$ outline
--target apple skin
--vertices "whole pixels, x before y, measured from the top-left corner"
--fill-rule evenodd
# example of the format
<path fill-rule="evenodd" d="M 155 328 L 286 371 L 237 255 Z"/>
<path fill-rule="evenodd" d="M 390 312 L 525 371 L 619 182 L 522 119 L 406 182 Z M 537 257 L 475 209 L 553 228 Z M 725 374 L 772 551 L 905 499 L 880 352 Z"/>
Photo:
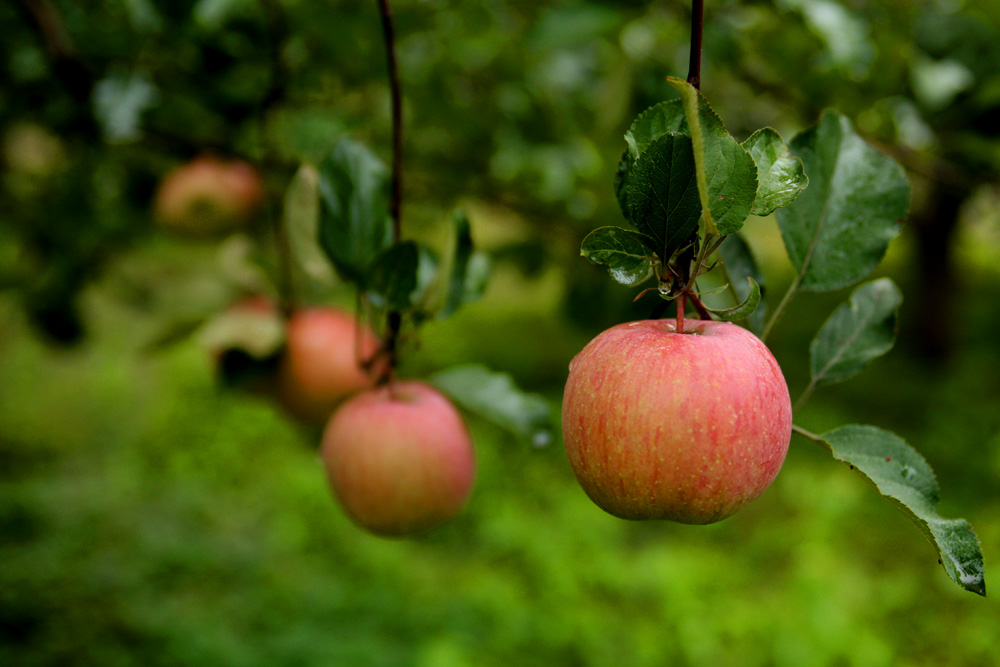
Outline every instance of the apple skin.
<path fill-rule="evenodd" d="M 459 513 L 471 492 L 475 475 L 474 455 L 470 436 L 458 411 L 445 397 L 428 385 L 418 381 L 396 381 L 391 384 L 358 394 L 344 403 L 332 416 L 324 432 L 321 453 L 332 490 L 352 520 L 361 527 L 379 536 L 399 536 L 422 532 L 445 522 Z"/>
<path fill-rule="evenodd" d="M 155 196 L 154 211 L 156 218 L 164 229 L 187 234 L 211 234 L 233 230 L 245 224 L 260 207 L 264 194 L 264 183 L 257 171 L 249 164 L 241 160 L 223 160 L 213 156 L 205 155 L 196 158 L 170 172 L 162 181 Z"/>
<path fill-rule="evenodd" d="M 777 475 L 785 458 L 791 435 L 792 413 L 789 393 L 779 365 L 764 344 L 750 332 L 734 324 L 699 320 L 686 320 L 683 334 L 678 334 L 673 320 L 646 320 L 617 325 L 599 334 L 572 360 L 564 395 L 562 421 L 566 453 L 576 476 L 587 495 L 606 512 L 625 519 L 663 519 L 692 524 L 707 524 L 726 518 L 763 493 Z"/>
<path fill-rule="evenodd" d="M 314 307 L 295 311 L 286 324 L 286 349 L 281 361 L 278 373 L 278 394 L 280 403 L 294 416 L 304 421 L 320 425 L 325 424 L 333 411 L 344 399 L 353 394 L 374 387 L 375 380 L 384 366 L 376 365 L 370 374 L 361 367 L 359 360 L 371 358 L 379 349 L 379 341 L 369 327 L 359 325 L 355 317 L 346 311 L 331 307 Z"/>

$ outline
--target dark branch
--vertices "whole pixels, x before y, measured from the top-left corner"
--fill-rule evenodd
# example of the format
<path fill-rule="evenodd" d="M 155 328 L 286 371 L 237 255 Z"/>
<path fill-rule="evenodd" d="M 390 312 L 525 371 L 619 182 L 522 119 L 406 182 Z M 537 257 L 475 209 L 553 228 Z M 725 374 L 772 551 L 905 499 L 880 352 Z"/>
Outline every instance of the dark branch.
<path fill-rule="evenodd" d="M 690 48 L 689 70 L 687 82 L 697 89 L 700 89 L 701 79 L 702 44 L 703 34 L 704 12 L 704 4 L 703 0 L 693 0 L 692 7 L 691 37 Z"/>
<path fill-rule="evenodd" d="M 397 244 L 402 237 L 401 211 L 403 186 L 402 181 L 402 99 L 395 45 L 394 29 L 392 15 L 388 0 L 379 0 L 390 87 L 393 136 L 392 189 L 390 212 L 393 223 L 393 239 Z M 390 381 L 398 363 L 398 345 L 402 324 L 402 313 L 392 309 L 387 316 L 387 335 L 383 345 L 383 349 L 388 358 L 388 368 L 383 377 L 379 379 L 380 383 Z"/>

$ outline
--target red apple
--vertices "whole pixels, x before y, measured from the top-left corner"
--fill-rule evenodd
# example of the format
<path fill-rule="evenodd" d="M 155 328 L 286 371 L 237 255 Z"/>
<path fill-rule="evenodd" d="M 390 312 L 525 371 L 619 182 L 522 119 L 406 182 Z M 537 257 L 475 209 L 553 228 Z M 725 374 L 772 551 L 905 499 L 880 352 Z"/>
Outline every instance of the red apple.
<path fill-rule="evenodd" d="M 279 369 L 278 392 L 282 405 L 297 418 L 318 424 L 324 424 L 338 404 L 350 395 L 373 387 L 382 365 L 378 365 L 368 373 L 362 366 L 363 361 L 371 359 L 379 349 L 379 341 L 370 328 L 360 325 L 351 313 L 331 307 L 315 307 L 298 311 L 291 316 L 286 326 L 286 350 Z"/>
<path fill-rule="evenodd" d="M 156 194 L 154 205 L 156 219 L 167 229 L 184 233 L 209 234 L 231 230 L 244 224 L 258 209 L 263 198 L 264 188 L 261 178 L 252 166 L 241 160 L 224 161 L 212 156 L 201 156 L 169 173 L 162 182 Z"/>
<path fill-rule="evenodd" d="M 572 360 L 564 395 L 562 420 L 566 453 L 582 488 L 599 507 L 616 516 L 628 519 L 666 519 L 684 523 L 707 524 L 726 518 L 760 495 L 771 484 L 781 468 L 790 442 L 792 410 L 787 386 L 779 366 L 765 345 L 749 331 L 730 323 L 688 320 L 683 334 L 676 333 L 674 320 L 650 320 L 620 324 L 600 333 Z"/>
<path fill-rule="evenodd" d="M 355 523 L 377 535 L 396 536 L 419 532 L 436 526 L 455 516 L 462 508 L 472 489 L 475 471 L 473 451 L 470 436 L 458 411 L 445 397 L 426 384 L 414 381 L 397 381 L 388 385 L 359 394 L 345 402 L 330 419 L 323 437 L 322 454 L 331 487 L 347 513 Z"/>

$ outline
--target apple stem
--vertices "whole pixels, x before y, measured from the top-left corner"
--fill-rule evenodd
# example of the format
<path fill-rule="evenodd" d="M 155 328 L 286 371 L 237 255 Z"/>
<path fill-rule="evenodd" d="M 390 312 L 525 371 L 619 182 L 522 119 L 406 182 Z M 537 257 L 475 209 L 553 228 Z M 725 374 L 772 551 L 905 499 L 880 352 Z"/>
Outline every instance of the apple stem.
<path fill-rule="evenodd" d="M 400 242 L 402 234 L 401 210 L 403 189 L 402 166 L 403 142 L 402 99 L 395 45 L 394 29 L 391 9 L 388 0 L 378 0 L 381 17 L 390 86 L 393 139 L 392 178 L 392 192 L 390 206 L 390 215 L 392 219 L 394 244 Z M 390 381 L 398 363 L 398 341 L 402 324 L 402 314 L 392 309 L 387 316 L 387 334 L 382 346 L 384 354 L 388 357 L 387 371 L 377 380 L 380 385 Z"/>
<path fill-rule="evenodd" d="M 687 296 L 685 293 L 681 293 L 676 300 L 676 332 L 680 334 L 684 334 L 684 317 L 685 313 Z"/>
<path fill-rule="evenodd" d="M 697 294 L 692 291 L 686 293 L 692 305 L 695 309 L 700 319 L 707 320 L 712 320 L 711 315 L 706 307 Z"/>

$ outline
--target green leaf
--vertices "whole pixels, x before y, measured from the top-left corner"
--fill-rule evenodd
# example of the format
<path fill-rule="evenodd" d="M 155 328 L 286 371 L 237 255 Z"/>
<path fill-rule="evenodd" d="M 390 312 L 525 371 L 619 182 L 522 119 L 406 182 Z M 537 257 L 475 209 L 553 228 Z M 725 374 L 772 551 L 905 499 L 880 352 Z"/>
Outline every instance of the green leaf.
<path fill-rule="evenodd" d="M 629 211 L 627 217 L 641 233 L 653 240 L 653 245 L 647 248 L 666 262 L 697 228 L 700 211 L 690 137 L 675 133 L 668 133 L 653 140 L 633 164 L 628 176 L 626 199 Z"/>
<path fill-rule="evenodd" d="M 481 253 L 474 252 L 471 234 L 471 226 L 467 216 L 463 211 L 456 211 L 453 217 L 453 223 L 455 230 L 455 240 L 444 304 L 437 316 L 443 318 L 451 314 L 461 305 L 478 299 L 484 291 L 489 272 L 489 262 L 487 257 Z"/>
<path fill-rule="evenodd" d="M 628 148 L 623 153 L 617 168 L 614 181 L 614 188 L 617 201 L 623 215 L 630 223 L 635 224 L 632 220 L 627 197 L 629 177 L 633 161 L 629 155 Z"/>
<path fill-rule="evenodd" d="M 895 342 L 897 312 L 902 300 L 902 294 L 890 278 L 882 278 L 857 287 L 851 295 L 848 301 L 837 308 L 819 331 L 810 346 L 812 385 L 819 386 L 840 382 L 857 374 L 871 361 L 889 351 Z"/>
<path fill-rule="evenodd" d="M 581 246 L 581 255 L 596 264 L 606 266 L 609 274 L 618 283 L 628 286 L 636 285 L 649 277 L 653 258 L 648 248 L 654 241 L 648 237 L 632 230 L 608 226 L 593 230 L 584 239 Z"/>
<path fill-rule="evenodd" d="M 766 307 L 766 302 L 762 299 L 765 291 L 763 277 L 747 243 L 738 233 L 726 238 L 717 252 L 723 263 L 726 277 L 732 287 L 739 302 L 745 302 L 752 289 L 751 283 L 745 279 L 750 278 L 759 286 L 761 294 L 761 300 L 757 307 L 747 319 L 749 327 L 753 332 L 759 335 L 765 325 Z"/>
<path fill-rule="evenodd" d="M 819 437 L 837 459 L 846 463 L 875 485 L 879 492 L 894 503 L 913 520 L 938 551 L 940 560 L 950 578 L 966 590 L 985 596 L 984 562 L 979 542 L 969 523 L 962 519 L 944 519 L 938 514 L 939 488 L 934 473 L 924 458 L 901 438 L 893 433 L 873 426 L 859 425 L 847 425 Z"/>
<path fill-rule="evenodd" d="M 539 395 L 526 393 L 520 390 L 509 375 L 493 371 L 479 364 L 469 364 L 449 368 L 432 376 L 429 381 L 463 408 L 507 430 L 516 436 L 537 446 L 545 446 L 551 442 L 553 427 L 551 413 L 548 403 Z"/>
<path fill-rule="evenodd" d="M 437 261 L 430 250 L 412 241 L 405 241 L 392 245 L 380 254 L 372 264 L 371 271 L 365 283 L 368 286 L 364 296 L 375 306 L 402 312 L 411 310 L 420 303 L 437 275 Z"/>
<path fill-rule="evenodd" d="M 725 321 L 735 321 L 748 318 L 757 308 L 761 300 L 761 294 L 760 287 L 753 278 L 747 276 L 748 286 L 748 293 L 743 302 L 731 308 L 718 310 L 709 308 L 708 309 L 716 318 Z"/>
<path fill-rule="evenodd" d="M 372 263 L 381 252 L 392 244 L 392 225 L 388 214 L 390 177 L 386 168 L 364 145 L 345 137 L 340 139 L 319 168 L 319 188 L 321 207 L 319 242 L 342 278 L 363 286 Z"/>
<path fill-rule="evenodd" d="M 681 79 L 668 76 L 668 81 L 680 94 L 691 138 L 697 174 L 697 182 L 706 233 L 716 236 L 723 236 L 737 232 L 750 213 L 757 193 L 757 167 L 749 153 L 733 139 L 718 116 L 697 89 Z"/>
<path fill-rule="evenodd" d="M 801 159 L 790 156 L 788 147 L 777 131 L 770 128 L 764 128 L 757 131 L 741 144 L 751 155 L 757 165 L 758 188 L 751 212 L 755 215 L 762 216 L 768 215 L 777 209 L 791 204 L 808 185 L 808 180 Z"/>
<path fill-rule="evenodd" d="M 688 129 L 683 107 L 680 100 L 671 100 L 656 104 L 642 112 L 633 122 L 625 136 L 628 147 L 626 154 L 634 160 L 643 152 L 653 140 L 665 134 L 672 133 L 690 134 Z"/>
<path fill-rule="evenodd" d="M 329 260 L 318 244 L 320 212 L 317 169 L 310 165 L 302 165 L 292 179 L 285 196 L 282 223 L 295 270 L 300 270 L 310 278 L 321 284 L 330 284 L 334 279 L 333 271 Z"/>
<path fill-rule="evenodd" d="M 803 160 L 810 185 L 792 205 L 778 210 L 777 217 L 787 252 L 800 278 L 799 288 L 808 291 L 827 291 L 841 288 L 861 280 L 875 268 L 884 255 L 889 243 L 898 233 L 909 206 L 910 188 L 902 168 L 891 159 L 868 145 L 856 133 L 847 118 L 833 111 L 826 111 L 817 125 L 801 133 L 792 141 L 791 152 Z"/>

